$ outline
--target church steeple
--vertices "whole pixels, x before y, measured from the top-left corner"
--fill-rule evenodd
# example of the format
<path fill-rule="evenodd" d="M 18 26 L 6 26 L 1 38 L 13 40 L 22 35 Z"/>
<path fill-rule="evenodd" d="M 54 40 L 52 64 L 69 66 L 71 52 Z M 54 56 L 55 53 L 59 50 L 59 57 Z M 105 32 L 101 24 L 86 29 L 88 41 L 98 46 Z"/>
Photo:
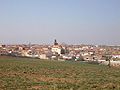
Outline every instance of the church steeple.
<path fill-rule="evenodd" d="M 58 45 L 56 38 L 54 41 L 54 45 Z"/>

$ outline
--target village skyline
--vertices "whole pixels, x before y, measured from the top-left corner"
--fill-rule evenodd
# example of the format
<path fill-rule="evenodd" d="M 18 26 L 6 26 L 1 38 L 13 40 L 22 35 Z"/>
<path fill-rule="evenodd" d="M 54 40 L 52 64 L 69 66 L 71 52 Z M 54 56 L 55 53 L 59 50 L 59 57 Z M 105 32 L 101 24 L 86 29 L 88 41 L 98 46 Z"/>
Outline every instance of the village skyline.
<path fill-rule="evenodd" d="M 120 1 L 118 0 L 92 0 L 94 1 L 86 0 L 74 0 L 76 1 L 70 0 L 34 0 L 22 0 L 18 1 L 14 0 L 1 0 L 0 3 L 0 43 L 7 44 L 28 44 L 29 42 L 37 44 L 51 44 L 55 38 L 56 39 L 61 43 L 72 44 L 84 44 L 103 45 L 120 45 Z"/>
<path fill-rule="evenodd" d="M 39 43 L 27 42 L 27 41 L 23 43 L 16 43 L 18 42 L 10 43 L 4 43 L 0 42 L 0 45 L 53 45 L 53 42 L 54 40 L 57 40 L 58 41 L 60 45 L 87 45 L 100 46 L 120 46 L 120 44 L 100 44 L 86 43 L 72 43 L 60 42 L 59 40 L 55 39 L 53 40 L 52 41 L 52 42 L 48 43 L 47 42 Z"/>

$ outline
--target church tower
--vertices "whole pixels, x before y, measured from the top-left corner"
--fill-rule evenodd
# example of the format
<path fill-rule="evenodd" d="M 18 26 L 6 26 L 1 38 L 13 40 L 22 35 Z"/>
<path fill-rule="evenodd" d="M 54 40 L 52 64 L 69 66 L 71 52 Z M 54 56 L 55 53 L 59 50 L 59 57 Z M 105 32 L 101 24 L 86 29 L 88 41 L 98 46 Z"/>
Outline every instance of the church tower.
<path fill-rule="evenodd" d="M 54 45 L 58 45 L 56 38 L 54 41 Z"/>
<path fill-rule="evenodd" d="M 55 54 L 56 53 L 60 55 L 61 53 L 61 47 L 62 49 L 61 45 L 58 44 L 56 38 L 54 41 L 54 45 L 52 47 L 51 51 Z"/>

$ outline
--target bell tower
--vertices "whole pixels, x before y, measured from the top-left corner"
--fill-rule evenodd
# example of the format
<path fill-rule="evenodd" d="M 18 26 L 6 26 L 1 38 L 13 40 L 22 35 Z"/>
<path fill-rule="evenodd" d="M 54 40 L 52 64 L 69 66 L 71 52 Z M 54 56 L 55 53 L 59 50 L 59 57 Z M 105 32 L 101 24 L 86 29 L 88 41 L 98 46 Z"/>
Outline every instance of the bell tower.
<path fill-rule="evenodd" d="M 54 45 L 58 45 L 56 38 L 54 41 Z"/>

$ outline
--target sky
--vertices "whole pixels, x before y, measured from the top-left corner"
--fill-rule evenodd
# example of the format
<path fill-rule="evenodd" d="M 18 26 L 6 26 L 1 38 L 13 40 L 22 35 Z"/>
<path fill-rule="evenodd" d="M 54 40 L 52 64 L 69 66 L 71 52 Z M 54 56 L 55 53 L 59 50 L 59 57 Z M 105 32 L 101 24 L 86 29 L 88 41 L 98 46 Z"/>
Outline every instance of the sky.
<path fill-rule="evenodd" d="M 97 44 L 103 45 L 101 44 L 108 45 L 120 45 L 120 0 L 0 0 L 0 43 L 9 44 L 26 44 L 30 42 L 36 44 L 52 44 L 55 38 L 56 39 L 57 39 L 59 43 L 74 44 Z"/>

